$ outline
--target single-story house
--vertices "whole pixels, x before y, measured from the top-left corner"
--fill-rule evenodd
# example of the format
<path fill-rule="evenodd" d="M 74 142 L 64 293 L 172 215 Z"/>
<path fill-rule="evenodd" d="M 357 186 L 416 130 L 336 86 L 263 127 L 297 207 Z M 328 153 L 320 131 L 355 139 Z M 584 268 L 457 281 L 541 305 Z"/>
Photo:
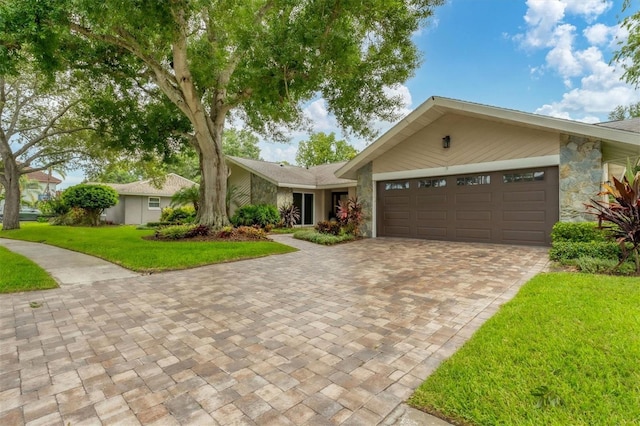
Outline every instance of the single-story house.
<path fill-rule="evenodd" d="M 431 97 L 351 160 L 337 169 L 335 173 L 338 179 L 356 181 L 356 194 L 363 203 L 368 222 L 363 228 L 368 236 L 403 237 L 476 242 L 540 245 L 550 244 L 550 232 L 554 222 L 593 220 L 585 211 L 585 206 L 599 191 L 617 165 L 624 165 L 628 158 L 636 162 L 640 154 L 640 118 L 616 122 L 590 124 L 439 97 Z"/>
<path fill-rule="evenodd" d="M 309 168 L 242 158 L 227 156 L 226 160 L 229 171 L 228 186 L 233 187 L 239 205 L 250 204 L 272 204 L 279 207 L 289 204 L 296 205 L 300 210 L 302 225 L 312 225 L 322 220 L 327 220 L 335 216 L 337 202 L 355 195 L 356 183 L 355 179 L 336 178 L 335 171 L 344 166 L 346 162 L 315 166 Z"/>
<path fill-rule="evenodd" d="M 171 202 L 171 198 L 178 190 L 193 186 L 195 182 L 173 173 L 169 173 L 159 189 L 155 186 L 152 179 L 123 184 L 107 183 L 105 184 L 115 189 L 118 194 L 119 201 L 116 205 L 105 210 L 103 214 L 103 219 L 110 223 L 121 224 L 142 224 L 159 221 L 162 208 L 169 206 Z"/>

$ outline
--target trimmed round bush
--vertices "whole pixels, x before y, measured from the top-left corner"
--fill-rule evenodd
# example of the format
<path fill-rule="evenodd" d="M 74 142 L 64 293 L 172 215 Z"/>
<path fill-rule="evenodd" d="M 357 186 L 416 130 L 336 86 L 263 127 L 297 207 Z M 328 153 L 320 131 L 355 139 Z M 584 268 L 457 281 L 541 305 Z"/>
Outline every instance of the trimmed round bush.
<path fill-rule="evenodd" d="M 275 205 L 262 204 L 260 205 L 246 205 L 239 208 L 230 220 L 234 226 L 258 226 L 262 228 L 277 225 L 280 221 L 280 215 L 278 210 Z"/>
<path fill-rule="evenodd" d="M 66 189 L 62 194 L 62 200 L 68 207 L 84 209 L 90 219 L 91 225 L 95 226 L 99 225 L 100 216 L 105 209 L 117 204 L 118 200 L 118 194 L 114 189 L 106 185 L 90 184 L 80 184 Z"/>

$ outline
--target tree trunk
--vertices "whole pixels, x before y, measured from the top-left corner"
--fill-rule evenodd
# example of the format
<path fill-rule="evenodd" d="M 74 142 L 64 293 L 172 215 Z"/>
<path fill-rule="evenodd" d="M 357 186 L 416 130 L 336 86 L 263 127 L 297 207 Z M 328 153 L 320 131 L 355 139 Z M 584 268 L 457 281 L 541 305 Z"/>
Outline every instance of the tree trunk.
<path fill-rule="evenodd" d="M 195 126 L 201 174 L 200 191 L 200 203 L 197 213 L 197 222 L 203 225 L 220 228 L 229 224 L 226 212 L 227 169 L 222 151 L 222 134 L 224 121 L 214 123 L 204 115 L 202 120 L 197 120 Z"/>
<path fill-rule="evenodd" d="M 18 167 L 11 158 L 6 158 L 4 161 L 4 176 L 1 182 L 5 190 L 5 201 L 3 213 L 2 230 L 20 229 L 19 219 L 20 203 L 21 196 L 19 182 L 20 175 Z"/>

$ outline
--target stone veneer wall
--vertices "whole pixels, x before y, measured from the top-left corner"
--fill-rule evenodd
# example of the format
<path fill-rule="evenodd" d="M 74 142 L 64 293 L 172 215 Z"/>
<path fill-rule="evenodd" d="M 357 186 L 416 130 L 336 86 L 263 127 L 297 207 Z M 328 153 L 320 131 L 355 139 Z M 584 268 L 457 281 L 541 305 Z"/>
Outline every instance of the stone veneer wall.
<path fill-rule="evenodd" d="M 277 187 L 272 183 L 254 174 L 251 174 L 251 204 L 268 204 L 277 205 Z"/>
<path fill-rule="evenodd" d="M 374 224 L 373 223 L 373 191 L 372 168 L 372 163 L 371 161 L 357 171 L 357 180 L 356 193 L 359 201 L 362 203 L 365 220 L 361 228 L 361 231 L 364 236 L 371 237 Z"/>
<path fill-rule="evenodd" d="M 591 198 L 594 198 L 601 189 L 602 173 L 602 156 L 601 141 L 592 140 L 576 136 L 562 135 L 560 141 L 559 189 L 560 203 L 560 221 L 567 222 L 593 221 L 594 217 L 586 213 L 585 204 L 589 203 Z"/>
<path fill-rule="evenodd" d="M 293 189 L 291 188 L 278 188 L 277 191 L 277 207 L 280 207 L 286 205 L 292 205 L 293 203 Z"/>

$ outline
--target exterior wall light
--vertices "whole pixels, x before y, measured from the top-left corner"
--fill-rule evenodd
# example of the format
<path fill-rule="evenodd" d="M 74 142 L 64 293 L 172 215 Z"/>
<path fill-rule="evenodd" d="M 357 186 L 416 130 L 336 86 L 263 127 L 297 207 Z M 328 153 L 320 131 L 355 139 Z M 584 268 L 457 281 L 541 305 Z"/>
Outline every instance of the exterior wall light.
<path fill-rule="evenodd" d="M 442 138 L 442 145 L 444 149 L 450 148 L 451 140 L 450 136 L 448 135 Z"/>

